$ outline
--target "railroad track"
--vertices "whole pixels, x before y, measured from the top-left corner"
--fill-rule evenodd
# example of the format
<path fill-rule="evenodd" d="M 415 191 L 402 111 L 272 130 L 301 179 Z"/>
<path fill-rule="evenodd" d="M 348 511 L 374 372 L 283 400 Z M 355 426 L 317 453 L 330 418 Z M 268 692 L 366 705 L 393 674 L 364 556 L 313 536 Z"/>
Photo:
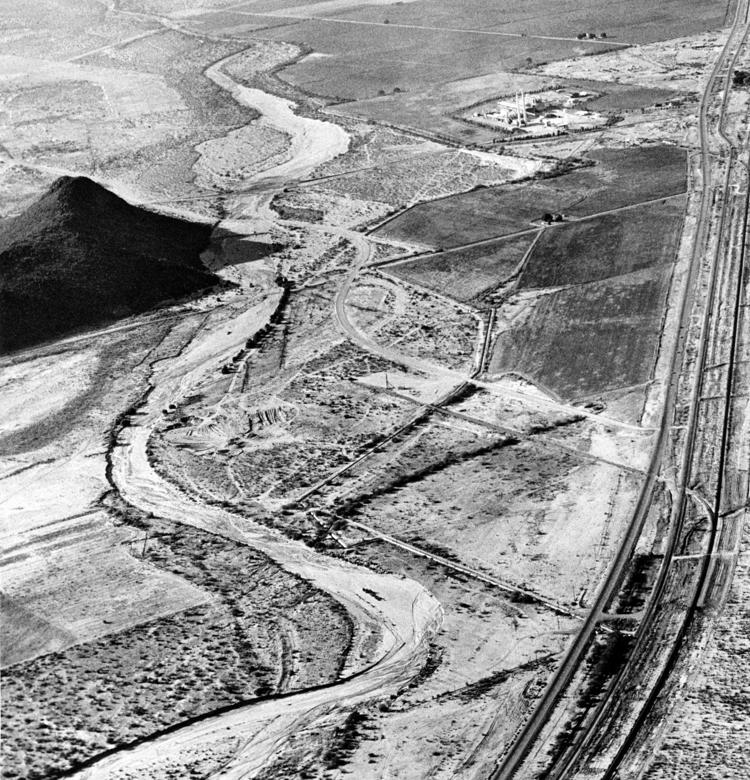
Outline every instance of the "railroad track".
<path fill-rule="evenodd" d="M 718 135 L 729 148 L 721 194 L 720 221 L 697 368 L 676 511 L 673 516 L 668 548 L 646 612 L 636 635 L 635 649 L 647 639 L 667 581 L 671 560 L 680 541 L 686 513 L 686 485 L 693 459 L 701 388 L 708 345 L 708 335 L 722 243 L 721 239 L 730 192 L 734 151 L 721 126 L 730 94 L 732 72 L 747 37 L 748 4 L 746 0 L 738 5 L 730 36 L 712 71 L 701 99 L 700 120 L 702 186 L 700 216 L 687 284 L 681 306 L 680 331 L 672 357 L 671 376 L 659 431 L 645 483 L 626 535 L 588 617 L 534 711 L 491 776 L 493 780 L 509 780 L 518 772 L 532 747 L 537 743 L 557 704 L 579 668 L 594 637 L 600 615 L 619 587 L 633 552 L 652 498 L 656 478 L 664 459 L 670 426 L 676 403 L 678 382 L 686 352 L 686 343 L 695 286 L 703 250 L 710 245 L 712 216 L 718 192 L 708 184 L 712 178 L 709 113 L 717 85 L 723 89 Z M 618 769 L 634 744 L 677 660 L 684 638 L 704 590 L 711 555 L 706 554 L 692 603 L 661 672 L 619 749 L 602 776 L 608 780 L 617 776 Z M 616 700 L 627 663 L 611 684 L 593 716 L 571 745 L 545 776 L 557 780 L 571 776 L 596 736 L 609 706 Z M 742 289 L 740 280 L 735 301 L 735 318 L 732 348 L 732 360 L 736 351 L 737 331 Z M 724 468 L 723 457 L 731 423 L 727 407 L 723 427 L 721 472 Z M 713 521 L 708 552 L 713 552 L 717 538 L 717 526 Z M 728 372 L 727 402 L 731 400 L 733 370 Z M 714 505 L 714 517 L 718 517 L 721 492 L 719 488 Z M 638 656 L 634 648 L 630 658 Z"/>
<path fill-rule="evenodd" d="M 713 508 L 706 512 L 710 525 L 706 552 L 700 556 L 700 568 L 693 590 L 693 594 L 682 621 L 672 643 L 664 665 L 623 742 L 603 775 L 601 780 L 613 780 L 619 776 L 619 770 L 641 735 L 656 704 L 672 676 L 683 654 L 685 641 L 698 614 L 705 605 L 707 591 L 711 582 L 721 537 L 721 514 L 722 493 L 726 461 L 727 443 L 731 427 L 731 390 L 735 377 L 736 332 L 735 328 L 730 348 L 731 354 L 726 383 L 727 392 L 723 418 L 720 451 L 717 469 L 717 485 L 713 498 Z M 666 589 L 666 581 L 681 538 L 687 515 L 686 506 L 682 506 L 679 522 L 679 529 L 669 555 L 670 560 L 663 565 L 664 579 L 656 599 L 651 600 L 654 606 L 648 623 L 644 622 L 639 633 L 643 639 L 649 636 L 654 620 L 654 614 Z M 742 271 L 740 268 L 734 308 L 735 327 L 739 320 L 742 294 Z M 744 234 L 740 256 L 744 264 Z M 747 216 L 747 194 L 743 213 Z"/>

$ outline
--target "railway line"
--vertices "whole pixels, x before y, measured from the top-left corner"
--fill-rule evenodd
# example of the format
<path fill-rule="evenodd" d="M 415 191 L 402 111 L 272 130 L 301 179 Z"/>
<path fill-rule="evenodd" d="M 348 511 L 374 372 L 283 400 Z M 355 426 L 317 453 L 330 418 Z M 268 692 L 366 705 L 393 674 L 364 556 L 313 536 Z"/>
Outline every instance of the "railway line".
<path fill-rule="evenodd" d="M 612 728 L 611 711 L 622 704 L 624 681 L 641 680 L 644 656 L 651 657 L 655 640 L 654 624 L 670 581 L 672 562 L 682 541 L 688 509 L 687 496 L 693 465 L 701 396 L 719 275 L 724 258 L 722 254 L 728 205 L 731 201 L 732 175 L 738 158 L 722 126 L 731 90 L 731 75 L 748 36 L 748 1 L 739 3 L 728 40 L 710 75 L 700 103 L 701 181 L 700 215 L 681 310 L 679 334 L 672 357 L 671 374 L 659 432 L 647 478 L 631 524 L 590 613 L 537 707 L 492 775 L 493 780 L 508 780 L 517 775 L 532 748 L 538 743 L 556 707 L 579 670 L 594 639 L 599 618 L 618 590 L 630 561 L 653 496 L 655 478 L 665 463 L 673 416 L 678 404 L 678 388 L 689 353 L 688 336 L 703 254 L 707 249 L 712 257 L 708 295 L 702 324 L 682 460 L 667 546 L 657 579 L 635 637 L 632 652 L 579 732 L 545 776 L 557 780 L 572 777 L 585 760 L 591 747 L 601 747 L 602 730 L 606 722 Z M 600 776 L 606 780 L 613 780 L 634 746 L 683 649 L 683 641 L 701 603 L 720 534 L 715 517 L 719 518 L 725 453 L 731 424 L 730 414 L 739 314 L 742 303 L 742 273 L 738 273 L 721 439 L 718 486 L 714 496 L 707 552 L 702 558 L 692 598 L 661 669 L 612 758 Z M 714 98 L 720 89 L 722 94 L 715 131 L 724 150 L 717 163 L 725 166 L 721 183 L 712 185 L 715 150 L 711 148 Z M 739 257 L 744 260 L 744 232 Z M 747 213 L 747 197 L 745 193 L 744 217 Z M 731 246 L 725 254 L 732 258 Z"/>

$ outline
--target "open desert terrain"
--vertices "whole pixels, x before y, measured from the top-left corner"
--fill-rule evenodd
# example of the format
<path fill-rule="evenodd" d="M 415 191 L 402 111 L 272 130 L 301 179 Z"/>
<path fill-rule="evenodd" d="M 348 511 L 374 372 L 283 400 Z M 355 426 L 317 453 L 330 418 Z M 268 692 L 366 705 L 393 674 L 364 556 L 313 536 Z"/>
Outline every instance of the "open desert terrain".
<path fill-rule="evenodd" d="M 9 780 L 287 780 L 433 780 L 744 780 L 750 776 L 748 497 L 750 460 L 750 337 L 746 240 L 750 184 L 750 0 L 561 1 L 407 0 L 0 0 L 0 776 Z"/>

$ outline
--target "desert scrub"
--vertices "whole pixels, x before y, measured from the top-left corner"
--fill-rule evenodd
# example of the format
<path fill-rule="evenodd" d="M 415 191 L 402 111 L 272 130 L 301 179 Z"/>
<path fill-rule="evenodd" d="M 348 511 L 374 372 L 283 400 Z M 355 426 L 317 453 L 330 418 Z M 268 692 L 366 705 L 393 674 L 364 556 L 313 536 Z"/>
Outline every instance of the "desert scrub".
<path fill-rule="evenodd" d="M 339 675 L 349 647 L 351 629 L 348 616 L 337 602 L 246 546 L 195 529 L 151 522 L 143 555 L 148 562 L 184 578 L 212 594 L 208 603 L 6 669 L 2 682 L 4 777 L 49 778 L 102 751 L 135 740 L 214 709 L 280 692 L 282 679 L 286 690 L 332 681 Z M 285 640 L 289 636 L 310 652 L 291 661 L 282 657 Z"/>

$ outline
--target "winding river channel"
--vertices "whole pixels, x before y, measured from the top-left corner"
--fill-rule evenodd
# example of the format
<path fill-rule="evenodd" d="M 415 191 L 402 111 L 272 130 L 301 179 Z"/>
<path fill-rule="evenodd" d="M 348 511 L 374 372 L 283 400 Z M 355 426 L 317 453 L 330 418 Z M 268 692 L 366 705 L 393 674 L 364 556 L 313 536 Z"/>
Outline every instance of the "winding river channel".
<path fill-rule="evenodd" d="M 272 297 L 233 313 L 216 309 L 180 356 L 156 363 L 151 380 L 152 389 L 129 427 L 123 427 L 109 456 L 113 481 L 123 498 L 138 509 L 177 523 L 188 524 L 250 546 L 337 599 L 348 611 L 355 627 L 355 643 L 376 640 L 377 647 L 364 668 L 349 660 L 339 681 L 296 693 L 284 694 L 201 719 L 108 755 L 76 775 L 81 778 L 153 777 L 177 771 L 198 755 L 221 757 L 221 766 L 211 777 L 251 778 L 270 762 L 293 732 L 373 697 L 394 693 L 419 671 L 425 659 L 428 641 L 442 621 L 442 608 L 423 586 L 412 580 L 377 573 L 321 554 L 226 509 L 198 502 L 161 477 L 150 464 L 147 455 L 148 440 L 161 417 L 161 410 L 212 375 L 268 320 L 275 303 Z M 254 178 L 249 185 L 260 185 L 255 207 L 266 206 L 265 220 L 271 217 L 266 205 L 275 192 L 348 149 L 349 137 L 339 126 L 294 114 L 291 102 L 233 82 L 216 63 L 205 74 L 245 105 L 262 113 L 260 120 L 291 136 L 288 159 Z M 217 745 L 231 744 L 231 758 Z"/>

